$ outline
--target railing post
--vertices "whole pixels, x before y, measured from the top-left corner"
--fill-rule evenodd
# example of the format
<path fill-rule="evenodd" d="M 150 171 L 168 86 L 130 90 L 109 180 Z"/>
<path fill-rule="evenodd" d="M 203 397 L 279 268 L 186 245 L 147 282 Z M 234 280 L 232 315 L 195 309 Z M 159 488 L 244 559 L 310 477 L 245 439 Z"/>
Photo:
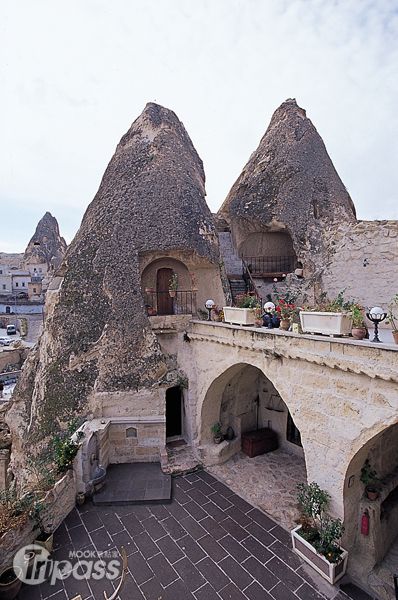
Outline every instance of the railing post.
<path fill-rule="evenodd" d="M 396 600 L 398 600 L 398 575 L 394 575 L 393 577 L 394 581 L 394 585 Z"/>

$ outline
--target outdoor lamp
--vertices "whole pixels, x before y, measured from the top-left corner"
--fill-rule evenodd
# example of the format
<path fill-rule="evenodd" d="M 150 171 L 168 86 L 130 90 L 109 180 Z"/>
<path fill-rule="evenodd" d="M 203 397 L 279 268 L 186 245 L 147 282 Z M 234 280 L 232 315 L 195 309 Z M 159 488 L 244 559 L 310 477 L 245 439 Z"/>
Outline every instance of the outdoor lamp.
<path fill-rule="evenodd" d="M 370 311 L 366 313 L 367 318 L 374 324 L 374 337 L 372 341 L 380 343 L 380 340 L 378 336 L 378 327 L 381 322 L 386 318 L 387 314 L 381 307 L 376 306 L 370 309 Z"/>
<path fill-rule="evenodd" d="M 264 304 L 264 309 L 266 313 L 273 313 L 275 310 L 275 305 L 273 302 L 269 301 Z"/>
<path fill-rule="evenodd" d="M 209 299 L 205 302 L 205 306 L 208 311 L 208 321 L 211 321 L 211 312 L 214 306 L 215 306 L 215 302 L 211 299 Z"/>

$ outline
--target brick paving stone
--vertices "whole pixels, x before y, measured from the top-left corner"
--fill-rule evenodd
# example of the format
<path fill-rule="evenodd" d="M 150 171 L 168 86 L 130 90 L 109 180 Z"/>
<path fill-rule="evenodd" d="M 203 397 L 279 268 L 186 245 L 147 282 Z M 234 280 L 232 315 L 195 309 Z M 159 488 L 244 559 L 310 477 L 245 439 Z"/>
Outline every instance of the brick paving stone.
<path fill-rule="evenodd" d="M 251 557 L 243 563 L 244 568 L 249 571 L 249 572 L 257 582 L 264 587 L 267 591 L 274 587 L 278 582 L 278 578 L 274 575 L 254 557 Z"/>
<path fill-rule="evenodd" d="M 237 522 L 237 523 L 243 527 L 245 527 L 251 523 L 252 521 L 251 517 L 251 513 L 247 514 L 246 514 L 237 507 L 235 506 L 231 506 L 233 507 L 228 508 L 224 511 L 226 516 L 231 518 Z"/>
<path fill-rule="evenodd" d="M 227 496 L 226 494 L 222 492 L 223 495 L 228 498 L 228 499 L 235 507 L 239 508 L 242 512 L 246 513 L 253 510 L 253 506 L 250 504 L 245 500 L 238 495 L 234 493 L 231 494 Z"/>
<path fill-rule="evenodd" d="M 189 516 L 181 521 L 180 524 L 194 539 L 199 539 L 207 534 L 207 530 L 202 527 L 194 518 Z"/>
<path fill-rule="evenodd" d="M 215 504 L 210 500 L 205 506 L 206 513 L 216 520 L 218 522 L 222 521 L 223 520 L 228 516 L 225 511 L 221 509 Z"/>
<path fill-rule="evenodd" d="M 278 525 L 276 525 L 271 529 L 269 530 L 271 534 L 275 537 L 281 542 L 289 547 L 291 547 L 291 535 L 289 531 Z"/>
<path fill-rule="evenodd" d="M 215 591 L 210 584 L 207 583 L 207 584 L 195 592 L 194 594 L 197 600 L 219 600 L 219 597 Z"/>
<path fill-rule="evenodd" d="M 178 573 L 185 584 L 189 590 L 194 591 L 203 586 L 206 582 L 203 576 L 188 558 L 185 557 L 175 563 L 174 563 L 173 567 Z"/>
<path fill-rule="evenodd" d="M 275 522 L 262 512 L 255 508 L 249 513 L 250 518 L 262 527 L 268 531 L 269 531 L 275 527 Z"/>
<path fill-rule="evenodd" d="M 207 497 L 211 495 L 212 494 L 216 493 L 213 487 L 212 487 L 205 482 L 203 481 L 199 481 L 195 483 L 195 488 L 201 492 Z"/>
<path fill-rule="evenodd" d="M 187 478 L 188 477 L 177 477 L 175 480 L 176 487 L 178 487 L 184 491 L 186 491 L 192 488 L 192 484 L 191 483 Z"/>
<path fill-rule="evenodd" d="M 207 483 L 213 486 L 214 483 L 218 483 L 218 480 L 205 470 L 201 470 L 203 471 L 198 471 L 198 477 Z"/>
<path fill-rule="evenodd" d="M 190 516 L 197 520 L 200 520 L 208 516 L 208 508 L 209 504 L 212 504 L 210 502 L 205 505 L 206 507 L 206 511 L 202 508 L 194 501 L 187 496 L 189 498 L 189 502 L 184 505 L 184 508 Z"/>
<path fill-rule="evenodd" d="M 301 566 L 302 562 L 296 554 L 294 554 L 292 550 L 281 543 L 281 542 L 277 541 L 270 546 L 269 545 L 269 550 L 274 553 L 277 557 L 281 559 L 290 567 L 294 570 L 296 570 Z"/>
<path fill-rule="evenodd" d="M 90 533 L 91 539 L 95 547 L 98 551 L 102 551 L 107 550 L 113 545 L 113 541 L 109 535 L 105 527 L 101 527 L 101 528 L 94 531 Z"/>
<path fill-rule="evenodd" d="M 137 547 L 135 543 L 130 536 L 126 530 L 122 531 L 112 535 L 113 542 L 119 550 L 122 546 L 126 549 L 126 554 L 129 555 L 137 551 Z"/>
<path fill-rule="evenodd" d="M 325 598 L 321 595 L 306 583 L 305 583 L 294 593 L 302 600 L 322 600 Z"/>
<path fill-rule="evenodd" d="M 163 589 L 159 581 L 156 576 L 144 583 L 140 586 L 141 592 L 146 600 L 156 600 L 163 596 Z"/>
<path fill-rule="evenodd" d="M 244 592 L 248 599 L 251 600 L 271 600 L 271 597 L 268 592 L 265 591 L 257 582 L 253 582 Z"/>
<path fill-rule="evenodd" d="M 128 564 L 130 572 L 133 574 L 136 581 L 138 585 L 143 583 L 152 578 L 155 574 L 150 567 L 150 563 L 144 559 L 140 552 L 136 552 L 131 555 L 128 559 Z"/>
<path fill-rule="evenodd" d="M 218 562 L 227 556 L 226 550 L 215 540 L 209 535 L 205 535 L 207 536 L 202 537 L 198 542 L 203 549 L 213 560 L 213 561 Z"/>
<path fill-rule="evenodd" d="M 114 592 L 114 588 L 110 580 L 106 579 L 97 580 L 90 578 L 89 582 L 89 586 L 93 596 L 95 599 L 100 598 L 104 598 L 104 592 L 107 592 L 108 597 Z"/>
<path fill-rule="evenodd" d="M 216 481 L 216 483 L 212 484 L 212 487 L 226 498 L 228 498 L 231 496 L 236 496 L 236 495 L 231 489 L 221 482 L 220 481 Z M 251 509 L 253 507 L 249 505 Z"/>
<path fill-rule="evenodd" d="M 167 506 L 168 511 L 175 519 L 179 521 L 188 516 L 189 516 L 189 514 L 185 508 L 183 506 L 176 502 L 174 502 Z"/>
<path fill-rule="evenodd" d="M 242 541 L 242 545 L 252 554 L 263 563 L 267 562 L 275 555 L 262 544 L 258 540 L 251 536 Z"/>
<path fill-rule="evenodd" d="M 212 517 L 208 516 L 200 522 L 200 526 L 204 528 L 211 536 L 218 540 L 226 535 L 226 531 L 221 524 L 214 520 Z"/>
<path fill-rule="evenodd" d="M 235 539 L 238 541 L 241 541 L 249 536 L 249 532 L 244 529 L 237 523 L 229 517 L 228 517 L 220 523 L 225 530 Z"/>
<path fill-rule="evenodd" d="M 120 600 L 143 600 L 144 597 L 141 592 L 139 588 L 130 574 L 128 574 L 123 584 L 122 590 L 119 592 L 119 596 Z"/>
<path fill-rule="evenodd" d="M 296 572 L 289 568 L 286 564 L 276 557 L 273 557 L 267 564 L 267 568 L 282 581 L 290 590 L 294 591 L 298 589 L 303 583 L 303 581 Z"/>
<path fill-rule="evenodd" d="M 257 539 L 264 545 L 268 547 L 275 542 L 275 538 L 267 531 L 257 523 L 253 522 L 246 527 L 247 532 L 249 533 Z"/>
<path fill-rule="evenodd" d="M 178 523 L 174 517 L 170 516 L 162 522 L 162 525 L 174 540 L 177 540 L 186 535 L 186 530 Z"/>
<path fill-rule="evenodd" d="M 190 535 L 187 535 L 177 541 L 177 543 L 185 554 L 194 564 L 205 557 L 206 555 L 202 548 L 198 544 Z"/>
<path fill-rule="evenodd" d="M 183 506 L 188 502 L 192 501 L 192 500 L 182 489 L 177 486 L 176 485 L 173 494 L 173 500 L 176 500 L 179 504 Z M 168 505 L 169 509 L 171 505 Z"/>
<path fill-rule="evenodd" d="M 170 563 L 173 563 L 180 559 L 184 556 L 184 553 L 178 545 L 167 535 L 162 538 L 156 541 L 156 543 L 162 553 L 166 556 Z"/>
<path fill-rule="evenodd" d="M 106 528 L 108 532 L 111 536 L 116 533 L 120 532 L 125 528 L 121 521 L 114 512 L 109 512 L 107 513 L 100 513 L 99 515 L 102 523 Z"/>
<path fill-rule="evenodd" d="M 101 521 L 100 517 L 96 511 L 88 511 L 90 512 L 86 512 L 81 515 L 81 519 L 84 525 L 88 532 L 94 531 L 95 530 L 103 526 L 103 522 Z"/>
<path fill-rule="evenodd" d="M 79 580 L 74 578 L 75 577 L 71 576 L 64 582 L 67 586 L 67 598 L 73 598 L 79 594 L 81 595 L 83 600 L 90 597 L 92 593 L 88 585 L 88 581 L 84 579 Z"/>
<path fill-rule="evenodd" d="M 62 523 L 57 529 L 55 532 L 54 537 L 54 549 L 56 549 L 60 547 L 62 547 L 71 543 L 71 540 L 65 524 L 66 523 Z"/>
<path fill-rule="evenodd" d="M 71 538 L 73 546 L 77 549 L 81 549 L 92 543 L 87 532 L 82 524 L 74 527 L 69 530 L 69 534 Z"/>
<path fill-rule="evenodd" d="M 297 596 L 284 585 L 283 583 L 279 582 L 270 592 L 271 596 L 276 600 L 297 600 Z"/>
<path fill-rule="evenodd" d="M 81 522 L 81 517 L 75 507 L 67 516 L 64 522 L 65 525 L 68 530 L 78 525 L 81 525 L 82 521 Z"/>
<path fill-rule="evenodd" d="M 233 584 L 231 583 L 226 586 L 226 587 L 219 591 L 219 594 L 223 600 L 246 600 L 246 596 Z"/>
<path fill-rule="evenodd" d="M 165 529 L 161 523 L 153 516 L 142 521 L 141 524 L 150 537 L 155 541 L 165 536 L 167 533 Z"/>
<path fill-rule="evenodd" d="M 191 473 L 184 476 L 184 479 L 189 482 L 192 483 L 196 481 L 200 480 L 199 474 L 195 472 L 193 473 Z"/>
<path fill-rule="evenodd" d="M 204 577 L 211 585 L 217 592 L 224 587 L 229 584 L 229 579 L 218 567 L 210 558 L 206 558 L 201 561 L 197 563 L 196 568 L 202 573 Z"/>
<path fill-rule="evenodd" d="M 211 501 L 215 503 L 220 509 L 224 510 L 228 508 L 232 507 L 232 505 L 230 501 L 222 495 L 218 493 L 216 493 L 211 496 Z"/>
<path fill-rule="evenodd" d="M 178 578 L 177 573 L 163 555 L 159 553 L 155 556 L 149 559 L 148 563 L 153 572 L 155 573 L 163 587 L 167 586 Z"/>
<path fill-rule="evenodd" d="M 186 492 L 188 496 L 189 496 L 201 506 L 205 505 L 209 500 L 209 498 L 194 486 L 192 486 L 191 489 Z M 214 501 L 215 495 L 214 493 L 211 497 L 211 500 Z"/>
<path fill-rule="evenodd" d="M 160 505 L 152 505 L 151 508 L 151 514 L 146 518 L 148 518 L 153 515 L 157 520 L 157 521 L 161 521 L 169 517 L 171 515 L 170 514 L 164 505 L 158 504 Z"/>
<path fill-rule="evenodd" d="M 253 581 L 253 577 L 243 568 L 231 557 L 229 556 L 224 559 L 218 563 L 218 565 L 240 589 L 244 589 Z"/>
<path fill-rule="evenodd" d="M 159 553 L 159 548 L 148 534 L 148 533 L 144 531 L 136 536 L 134 537 L 134 541 L 143 556 L 147 559 Z"/>
<path fill-rule="evenodd" d="M 243 562 L 245 560 L 250 556 L 249 552 L 245 549 L 243 545 L 235 540 L 228 534 L 217 542 L 223 546 L 225 550 L 239 562 Z"/>
<path fill-rule="evenodd" d="M 179 579 L 166 588 L 163 593 L 162 600 L 194 600 L 194 597 L 182 581 Z"/>

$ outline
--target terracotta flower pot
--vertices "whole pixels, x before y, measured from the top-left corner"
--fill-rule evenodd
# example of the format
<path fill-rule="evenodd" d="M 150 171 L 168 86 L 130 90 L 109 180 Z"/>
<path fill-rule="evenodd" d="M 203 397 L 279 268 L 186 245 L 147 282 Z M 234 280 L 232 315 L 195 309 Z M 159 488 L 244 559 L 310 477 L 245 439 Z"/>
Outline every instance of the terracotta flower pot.
<path fill-rule="evenodd" d="M 14 600 L 17 596 L 19 592 L 22 585 L 22 581 L 17 577 L 22 575 L 22 570 L 18 567 L 9 567 L 3 571 L 0 575 L 0 600 Z"/>
<path fill-rule="evenodd" d="M 176 295 L 176 291 L 174 290 L 169 290 L 169 293 L 170 297 L 174 298 Z"/>
<path fill-rule="evenodd" d="M 398 331 L 393 331 L 392 333 L 395 344 L 398 344 Z"/>
<path fill-rule="evenodd" d="M 355 339 L 359 340 L 363 340 L 366 336 L 366 328 L 362 327 L 353 327 L 351 331 L 352 337 Z"/>
<path fill-rule="evenodd" d="M 290 325 L 290 320 L 288 319 L 282 319 L 280 322 L 279 328 L 286 331 L 289 329 Z"/>
<path fill-rule="evenodd" d="M 365 490 L 367 498 L 372 501 L 377 500 L 380 494 L 379 490 L 376 487 L 372 486 L 366 486 Z"/>

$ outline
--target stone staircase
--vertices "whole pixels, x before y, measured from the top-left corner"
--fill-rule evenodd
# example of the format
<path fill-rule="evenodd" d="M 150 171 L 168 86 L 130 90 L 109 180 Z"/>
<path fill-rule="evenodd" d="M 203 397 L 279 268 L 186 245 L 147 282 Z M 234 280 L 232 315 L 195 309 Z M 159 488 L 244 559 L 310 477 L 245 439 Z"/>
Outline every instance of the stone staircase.
<path fill-rule="evenodd" d="M 225 266 L 225 270 L 229 281 L 233 303 L 235 304 L 238 295 L 246 293 L 246 285 L 242 276 L 243 266 L 242 261 L 238 256 L 233 245 L 231 233 L 226 231 L 222 231 L 218 233 L 221 256 Z"/>

